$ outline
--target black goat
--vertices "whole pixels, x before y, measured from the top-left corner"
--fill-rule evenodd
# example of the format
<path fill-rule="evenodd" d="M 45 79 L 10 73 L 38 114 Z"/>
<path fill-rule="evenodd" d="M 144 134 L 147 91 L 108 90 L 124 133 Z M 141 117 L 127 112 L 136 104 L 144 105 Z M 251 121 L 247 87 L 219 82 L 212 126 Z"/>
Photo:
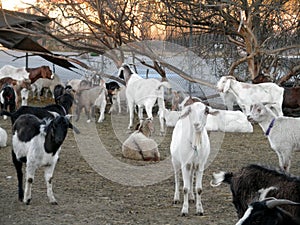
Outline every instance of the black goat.
<path fill-rule="evenodd" d="M 290 213 L 280 208 L 280 206 L 287 205 L 300 206 L 300 203 L 296 203 L 292 201 L 281 199 L 268 198 L 261 201 L 257 201 L 250 204 L 244 215 L 235 225 L 300 225 L 300 218 L 292 216 Z"/>
<path fill-rule="evenodd" d="M 66 113 L 70 113 L 70 111 L 72 107 L 74 100 L 74 98 L 72 94 L 65 92 L 67 93 L 62 94 L 61 96 L 57 97 L 56 102 L 56 104 L 63 106 L 66 111 Z"/>
<path fill-rule="evenodd" d="M 237 211 L 238 217 L 241 218 L 244 214 L 250 204 L 256 199 L 258 190 L 267 188 L 272 186 L 277 188 L 271 191 L 270 191 L 268 196 L 274 197 L 278 199 L 288 199 L 295 202 L 300 202 L 300 178 L 293 176 L 281 171 L 259 165 L 252 164 L 248 166 L 244 167 L 238 172 L 234 173 L 222 172 L 213 174 L 213 179 L 210 184 L 213 186 L 217 186 L 224 182 L 230 184 L 230 187 L 232 194 L 233 203 Z M 300 207 L 283 206 L 285 207 L 282 207 L 294 216 L 300 216 Z"/>
<path fill-rule="evenodd" d="M 54 88 L 53 94 L 54 96 L 55 103 L 58 104 L 58 98 L 65 93 L 65 87 L 63 85 L 59 84 L 57 84 Z"/>

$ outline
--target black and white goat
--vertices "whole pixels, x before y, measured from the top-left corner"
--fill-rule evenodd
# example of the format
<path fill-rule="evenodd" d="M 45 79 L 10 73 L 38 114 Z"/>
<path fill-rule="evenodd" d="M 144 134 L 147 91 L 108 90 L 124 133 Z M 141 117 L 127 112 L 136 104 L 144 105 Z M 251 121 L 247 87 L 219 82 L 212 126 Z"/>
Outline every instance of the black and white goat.
<path fill-rule="evenodd" d="M 58 115 L 62 115 L 64 116 L 67 114 L 66 111 L 63 106 L 55 104 L 51 104 L 43 107 L 27 106 L 22 106 L 16 111 L 12 113 L 7 111 L 3 111 L 2 110 L 1 115 L 5 115 L 11 117 L 11 122 L 13 126 L 14 123 L 18 118 L 19 117 L 24 114 L 32 114 L 36 116 L 40 119 L 49 118 L 54 118 L 54 114 L 57 113 Z"/>
<path fill-rule="evenodd" d="M 5 110 L 9 110 L 10 112 L 14 112 L 16 109 L 16 94 L 14 88 L 9 84 L 4 84 L 1 89 L 0 92 L 0 99 L 1 111 Z M 4 119 L 6 119 L 6 116 L 4 116 Z"/>
<path fill-rule="evenodd" d="M 288 224 L 291 225 L 300 225 L 300 218 L 292 215 L 288 212 L 280 208 L 285 205 L 300 206 L 300 204 L 286 199 L 277 199 L 273 197 L 267 198 L 266 199 L 266 195 L 272 190 L 276 190 L 277 188 L 272 186 L 265 189 L 261 189 L 258 191 L 259 195 L 259 198 L 250 204 L 248 208 L 242 218 L 240 218 L 236 225 L 282 225 Z"/>
<path fill-rule="evenodd" d="M 275 225 L 273 224 L 280 225 L 300 225 L 300 218 L 292 215 L 288 212 L 282 209 L 281 206 L 288 205 L 296 206 L 300 207 L 300 204 L 289 200 L 283 199 L 268 198 L 260 201 L 256 201 L 250 204 L 244 215 L 235 225 Z"/>
<path fill-rule="evenodd" d="M 47 194 L 51 204 L 57 204 L 56 200 L 53 194 L 52 185 L 53 173 L 58 159 L 62 144 L 66 137 L 68 128 L 73 128 L 72 124 L 69 121 L 70 116 L 58 116 L 52 119 L 41 120 L 35 116 L 30 114 L 23 114 L 14 123 L 12 131 L 12 159 L 17 172 L 18 184 L 19 200 L 27 204 L 29 204 L 31 200 L 31 189 L 34 178 L 35 172 L 38 168 L 43 166 L 45 169 L 45 177 L 47 188 Z M 26 163 L 25 190 L 23 192 L 23 180 L 22 163 Z"/>
<path fill-rule="evenodd" d="M 211 186 L 219 186 L 222 182 L 230 184 L 230 188 L 232 193 L 232 197 L 233 203 L 237 211 L 238 217 L 242 218 L 246 211 L 249 205 L 256 200 L 258 190 L 267 188 L 272 186 L 277 188 L 269 191 L 268 197 L 273 197 L 279 199 L 288 199 L 295 202 L 300 202 L 300 178 L 298 177 L 292 176 L 284 172 L 263 166 L 259 165 L 251 164 L 251 165 L 244 167 L 239 171 L 235 173 L 227 172 L 213 173 L 213 179 L 211 182 Z M 288 211 L 291 215 L 300 217 L 300 207 L 295 207 L 287 205 L 282 208 Z"/>

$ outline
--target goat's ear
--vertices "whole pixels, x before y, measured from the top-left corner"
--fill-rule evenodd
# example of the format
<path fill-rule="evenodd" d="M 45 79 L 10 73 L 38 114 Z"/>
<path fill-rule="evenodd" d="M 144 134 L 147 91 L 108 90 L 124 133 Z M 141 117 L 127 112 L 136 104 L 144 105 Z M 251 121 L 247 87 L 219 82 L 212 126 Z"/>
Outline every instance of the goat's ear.
<path fill-rule="evenodd" d="M 208 114 L 216 116 L 218 113 L 219 115 L 219 110 L 214 109 L 208 106 L 206 106 L 205 113 Z"/>
<path fill-rule="evenodd" d="M 100 79 L 100 83 L 99 86 L 101 87 L 105 87 L 105 81 L 102 79 Z"/>
<path fill-rule="evenodd" d="M 230 84 L 231 86 L 232 79 L 227 79 L 224 86 L 223 91 L 224 93 L 228 91 L 230 88 Z"/>

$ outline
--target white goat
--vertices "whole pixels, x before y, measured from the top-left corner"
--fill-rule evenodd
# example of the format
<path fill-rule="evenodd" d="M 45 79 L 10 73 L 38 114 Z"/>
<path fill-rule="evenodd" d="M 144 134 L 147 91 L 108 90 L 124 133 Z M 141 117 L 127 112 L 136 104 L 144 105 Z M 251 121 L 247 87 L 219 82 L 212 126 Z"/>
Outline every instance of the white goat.
<path fill-rule="evenodd" d="M 175 127 L 177 121 L 179 120 L 181 112 L 179 111 L 171 111 L 167 109 L 165 109 L 162 111 L 158 113 L 163 113 L 163 117 L 165 120 L 167 128 L 168 127 Z"/>
<path fill-rule="evenodd" d="M 248 120 L 258 122 L 268 139 L 271 147 L 276 153 L 278 155 L 280 168 L 284 170 L 289 171 L 291 160 L 292 155 L 293 151 L 300 151 L 300 118 L 285 117 L 285 116 L 276 117 L 272 111 L 261 103 L 257 103 L 252 105 L 250 115 L 248 116 Z"/>
<path fill-rule="evenodd" d="M 7 145 L 7 135 L 8 137 L 6 130 L 0 127 L 0 147 L 6 147 Z"/>
<path fill-rule="evenodd" d="M 245 114 L 248 115 L 250 111 L 250 106 L 258 101 L 262 102 L 269 105 L 269 107 L 274 109 L 276 115 L 283 116 L 282 107 L 284 88 L 280 87 L 274 83 L 268 83 L 252 84 L 240 82 L 236 80 L 233 76 L 224 76 L 218 81 L 217 85 L 218 91 L 222 93 L 224 98 L 232 99 L 233 95 L 235 97 L 236 101 Z"/>
<path fill-rule="evenodd" d="M 106 89 L 103 88 L 103 92 L 102 90 L 101 92 L 95 101 L 94 106 L 94 107 L 98 107 L 100 112 L 100 115 L 97 122 L 99 123 L 103 122 L 103 121 L 105 118 L 105 110 L 107 102 L 106 98 L 107 94 Z"/>
<path fill-rule="evenodd" d="M 196 188 L 196 211 L 197 215 L 203 215 L 203 209 L 201 201 L 202 185 L 202 179 L 205 165 L 210 153 L 210 143 L 207 132 L 205 127 L 208 114 L 216 114 L 217 112 L 200 102 L 197 102 L 191 105 L 186 106 L 183 110 L 180 118 L 176 124 L 172 136 L 172 140 L 170 146 L 171 156 L 175 174 L 175 186 L 174 203 L 178 203 L 180 198 L 179 193 L 179 179 L 178 177 L 180 168 L 182 170 L 183 182 L 183 188 L 184 200 L 181 215 L 184 216 L 188 214 L 189 200 L 194 200 L 193 186 L 194 174 L 196 178 L 195 190 Z"/>
<path fill-rule="evenodd" d="M 212 131 L 231 132 L 253 133 L 253 127 L 249 121 L 248 122 L 247 117 L 245 114 L 240 111 L 221 110 L 220 109 L 218 114 L 214 116 L 208 114 L 206 126 L 207 131 Z"/>
<path fill-rule="evenodd" d="M 35 116 L 30 114 L 22 114 L 14 123 L 12 131 L 12 145 L 13 149 L 12 156 L 14 165 L 16 169 L 18 180 L 19 200 L 27 204 L 29 204 L 31 200 L 31 187 L 34 180 L 35 172 L 38 168 L 43 166 L 45 169 L 45 177 L 47 188 L 47 194 L 51 204 L 57 204 L 56 200 L 53 194 L 52 185 L 53 173 L 58 159 L 62 144 L 67 134 L 68 128 L 74 128 L 69 121 L 69 116 L 58 116 L 51 120 L 44 121 L 39 119 Z M 23 191 L 23 180 L 22 163 L 26 161 L 25 193 Z"/>
<path fill-rule="evenodd" d="M 143 120 L 141 124 L 138 124 L 137 130 L 128 137 L 125 141 L 122 146 L 122 153 L 125 158 L 134 159 L 134 160 L 155 161 L 159 161 L 160 159 L 160 152 L 159 154 L 157 143 L 153 140 L 149 138 L 154 129 L 153 127 L 153 123 L 151 119 L 145 119 L 147 120 Z"/>
<path fill-rule="evenodd" d="M 137 104 L 139 111 L 138 109 L 138 114 L 140 121 L 143 117 L 143 108 L 145 108 L 148 118 L 153 118 L 152 113 L 152 109 L 157 99 L 159 110 L 160 112 L 165 108 L 164 97 L 164 91 L 163 87 L 171 88 L 168 82 L 161 82 L 155 79 L 144 79 L 130 69 L 130 68 L 127 64 L 123 64 L 119 70 L 119 77 L 125 79 L 126 85 L 126 94 L 127 102 L 129 110 L 130 118 L 128 129 L 129 129 L 133 126 L 134 112 L 134 108 Z M 160 117 L 160 132 L 164 134 L 164 122 L 162 117 Z"/>
<path fill-rule="evenodd" d="M 45 95 L 46 98 L 49 89 L 52 95 L 53 100 L 54 98 L 54 90 L 55 86 L 62 83 L 58 75 L 56 74 L 54 74 L 54 78 L 51 80 L 52 79 L 43 78 L 39 78 L 32 86 L 33 93 L 36 92 L 37 96 L 37 97 L 40 101 L 40 95 L 43 88 L 47 89 Z"/>
<path fill-rule="evenodd" d="M 16 80 L 28 80 L 29 78 L 29 73 L 25 68 L 25 67 L 18 68 L 10 65 L 4 65 L 0 70 L 0 79 L 6 77 L 10 77 Z"/>
<path fill-rule="evenodd" d="M 27 88 L 22 88 L 20 92 L 21 98 L 21 105 L 23 106 L 27 106 L 28 103 L 29 91 Z"/>

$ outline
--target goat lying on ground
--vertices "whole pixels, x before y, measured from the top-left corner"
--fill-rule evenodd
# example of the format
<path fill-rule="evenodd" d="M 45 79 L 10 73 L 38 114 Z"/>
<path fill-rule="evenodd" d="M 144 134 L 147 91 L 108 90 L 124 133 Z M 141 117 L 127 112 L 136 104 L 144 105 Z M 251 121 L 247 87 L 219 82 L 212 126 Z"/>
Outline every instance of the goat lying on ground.
<path fill-rule="evenodd" d="M 164 97 L 164 92 L 163 87 L 172 88 L 168 82 L 161 82 L 155 79 L 144 79 L 130 69 L 130 68 L 127 64 L 123 64 L 119 70 L 119 77 L 125 80 L 126 84 L 126 95 L 129 112 L 130 119 L 128 129 L 129 129 L 133 126 L 134 112 L 134 107 L 138 105 L 139 111 L 138 109 L 138 114 L 140 121 L 143 117 L 143 109 L 145 108 L 148 118 L 153 118 L 152 113 L 152 109 L 156 101 L 157 101 L 160 112 L 165 108 Z M 160 132 L 164 134 L 164 122 L 162 117 L 160 117 Z"/>
<path fill-rule="evenodd" d="M 160 159 L 160 153 L 159 153 L 157 145 L 155 141 L 149 138 L 154 129 L 153 127 L 153 123 L 151 119 L 145 119 L 147 120 L 143 120 L 141 124 L 138 124 L 136 131 L 129 136 L 125 141 L 122 146 L 122 153 L 125 158 L 134 159 L 134 160 L 155 161 L 159 161 Z"/>
<path fill-rule="evenodd" d="M 29 204 L 31 200 L 31 187 L 33 182 L 36 169 L 42 166 L 45 168 L 45 178 L 47 186 L 47 193 L 50 203 L 57 204 L 55 197 L 54 198 L 52 187 L 53 173 L 58 159 L 62 144 L 67 134 L 68 128 L 72 128 L 68 116 L 58 116 L 53 119 L 43 120 L 38 119 L 36 116 L 30 114 L 26 114 L 20 116 L 14 123 L 12 131 L 12 159 L 17 172 L 18 182 L 19 200 L 27 204 Z M 25 188 L 25 192 L 23 192 L 23 180 L 22 163 L 26 163 Z"/>
<path fill-rule="evenodd" d="M 234 173 L 230 172 L 226 172 L 214 173 L 211 183 L 212 186 L 219 186 L 223 182 L 230 184 L 230 188 L 232 193 L 232 200 L 235 207 L 237 211 L 238 218 L 242 218 L 246 211 L 249 205 L 256 199 L 257 193 L 260 189 L 265 189 L 272 186 L 277 188 L 269 192 L 268 197 L 274 197 L 280 199 L 288 199 L 296 202 L 300 202 L 300 181 L 299 177 L 295 177 L 271 168 L 266 167 L 259 165 L 251 165 L 244 167 L 239 171 Z M 286 210 L 294 216 L 300 216 L 300 207 L 285 206 L 284 209 Z"/>
<path fill-rule="evenodd" d="M 175 177 L 175 184 L 174 203 L 179 202 L 179 171 L 182 170 L 184 200 L 181 215 L 184 216 L 188 214 L 189 200 L 194 200 L 193 186 L 194 174 L 196 178 L 195 191 L 196 189 L 196 215 L 203 215 L 203 209 L 201 201 L 202 185 L 202 179 L 204 170 L 210 151 L 210 143 L 207 132 L 205 127 L 208 114 L 215 114 L 218 112 L 200 102 L 197 102 L 185 107 L 182 112 L 180 118 L 177 122 L 173 131 L 171 145 L 170 143 L 170 148 Z"/>
<path fill-rule="evenodd" d="M 293 151 L 300 151 L 300 118 L 295 118 L 282 116 L 280 117 L 276 117 L 271 110 L 261 103 L 251 105 L 251 111 L 248 117 L 250 121 L 258 122 L 268 139 L 271 147 L 276 153 L 278 155 L 280 167 L 284 170 L 289 171 Z"/>
<path fill-rule="evenodd" d="M 246 115 L 240 111 L 220 110 L 219 109 L 219 113 L 216 116 L 208 115 L 207 120 L 206 127 L 207 131 L 213 131 L 230 132 L 253 133 L 253 128 L 251 124 L 247 119 Z"/>
<path fill-rule="evenodd" d="M 276 84 L 274 83 L 268 83 L 252 84 L 240 82 L 236 80 L 234 76 L 224 76 L 218 81 L 217 85 L 218 91 L 227 98 L 229 94 L 229 99 L 235 98 L 235 100 L 246 115 L 250 114 L 249 113 L 251 104 L 255 103 L 259 101 L 269 104 L 271 109 L 274 110 L 275 115 L 279 116 L 283 115 L 282 109 L 283 97 L 284 89 Z"/>

